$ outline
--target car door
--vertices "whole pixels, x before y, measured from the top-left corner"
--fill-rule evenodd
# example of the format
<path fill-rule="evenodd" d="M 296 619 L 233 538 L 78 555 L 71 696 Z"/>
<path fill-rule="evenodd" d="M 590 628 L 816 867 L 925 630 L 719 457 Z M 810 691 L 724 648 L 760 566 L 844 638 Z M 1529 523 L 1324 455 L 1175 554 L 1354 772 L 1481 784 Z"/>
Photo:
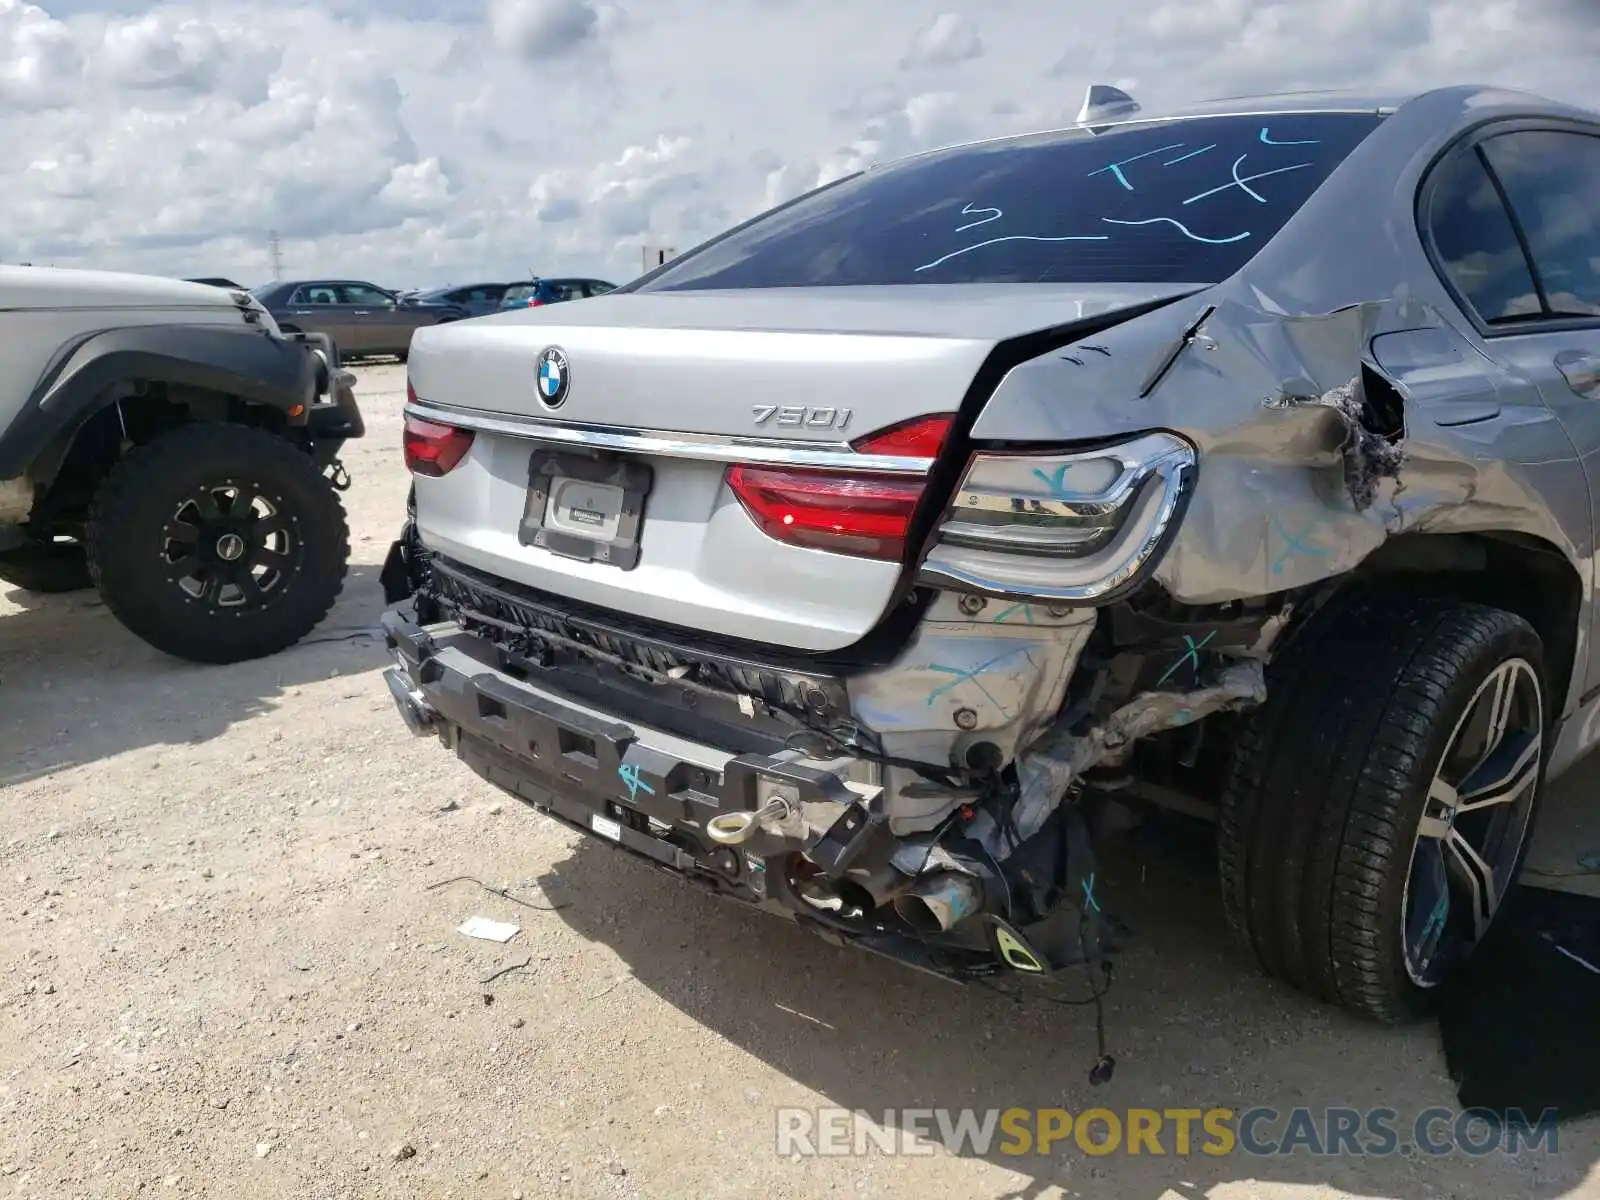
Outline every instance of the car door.
<path fill-rule="evenodd" d="M 1529 355 L 1535 355 L 1541 392 L 1560 416 L 1579 453 L 1587 475 L 1595 528 L 1600 530 L 1600 129 L 1561 122 L 1523 125 L 1485 138 L 1480 147 L 1513 215 L 1532 267 L 1541 311 L 1536 330 L 1522 340 Z M 1600 686 L 1600 646 L 1595 645 L 1592 628 L 1586 692 Z"/>
<path fill-rule="evenodd" d="M 358 349 L 363 353 L 392 354 L 403 353 L 409 348 L 410 332 L 416 323 L 420 310 L 404 308 L 398 305 L 393 295 L 373 285 L 365 283 L 345 283 L 340 285 L 340 298 L 349 307 L 357 333 Z"/>
<path fill-rule="evenodd" d="M 485 284 L 462 290 L 460 305 L 470 316 L 475 317 L 498 311 L 501 299 L 506 291 L 505 285 Z"/>
<path fill-rule="evenodd" d="M 1587 494 L 1568 505 L 1588 517 L 1588 537 L 1573 539 L 1589 546 L 1600 527 L 1600 130 L 1561 121 L 1520 121 L 1487 126 L 1439 166 L 1435 176 L 1456 176 L 1454 214 L 1435 220 L 1431 235 L 1435 255 L 1482 338 L 1484 351 L 1525 387 L 1532 388 L 1557 417 L 1580 461 Z M 1600 683 L 1600 652 L 1589 629 L 1587 657 L 1576 665 L 1588 694 Z M 1560 512 L 1564 525 L 1577 526 L 1570 513 Z M 1435 186 L 1430 206 L 1442 209 Z"/>
<path fill-rule="evenodd" d="M 351 348 L 350 341 L 353 334 L 353 323 L 346 308 L 341 304 L 336 287 L 329 283 L 312 282 L 299 286 L 291 296 L 286 316 L 280 324 L 288 324 L 305 332 L 320 332 L 332 338 L 342 352 Z"/>

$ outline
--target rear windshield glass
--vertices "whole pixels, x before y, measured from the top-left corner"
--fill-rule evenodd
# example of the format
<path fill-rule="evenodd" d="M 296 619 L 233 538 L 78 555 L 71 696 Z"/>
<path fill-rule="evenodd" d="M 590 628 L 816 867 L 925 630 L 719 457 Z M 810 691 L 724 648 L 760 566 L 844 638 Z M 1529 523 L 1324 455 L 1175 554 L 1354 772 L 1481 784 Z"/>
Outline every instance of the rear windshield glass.
<path fill-rule="evenodd" d="M 1375 114 L 1309 113 L 1216 117 L 1044 134 L 947 149 L 851 177 L 760 218 L 746 228 L 685 256 L 640 291 L 981 282 L 1218 282 L 1234 273 L 1265 244 L 1381 119 Z"/>

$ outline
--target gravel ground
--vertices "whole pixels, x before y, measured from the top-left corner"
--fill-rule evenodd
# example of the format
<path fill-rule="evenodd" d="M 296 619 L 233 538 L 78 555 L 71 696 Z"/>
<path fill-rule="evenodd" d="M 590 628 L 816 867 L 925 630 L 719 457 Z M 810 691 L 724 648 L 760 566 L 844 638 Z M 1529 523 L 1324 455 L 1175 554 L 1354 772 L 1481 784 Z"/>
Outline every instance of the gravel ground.
<path fill-rule="evenodd" d="M 780 1159 L 773 1148 L 776 1105 L 839 1105 L 868 1112 L 932 1105 L 1110 1107 L 1386 1106 L 1406 1115 L 1454 1101 L 1432 1029 L 1380 1032 L 1249 975 L 1225 951 L 1215 884 L 1203 867 L 1172 855 L 1114 864 L 1106 893 L 1137 931 L 1107 1004 L 1108 1037 L 1120 1064 L 1111 1084 L 1091 1091 L 1085 1074 L 1096 1053 L 1090 1010 L 1029 1005 L 928 980 L 719 902 L 536 815 L 482 783 L 436 745 L 407 737 L 380 682 L 381 646 L 364 636 L 382 608 L 376 575 L 401 514 L 407 481 L 397 451 L 403 372 L 388 365 L 360 370 L 370 436 L 348 455 L 354 563 L 342 601 L 315 639 L 268 661 L 206 669 L 166 659 L 121 630 L 91 596 L 0 595 L 0 1191 L 38 1196 L 217 1195 L 244 1197 L 967 1196 L 971 1197 L 1600 1196 L 1600 1122 L 1563 1128 L 1558 1155 L 1483 1159 L 1086 1156 L 1075 1148 L 1043 1159 L 963 1154 Z M 518 922 L 523 931 L 506 946 L 465 939 L 455 928 L 474 914 Z M 528 908 L 464 880 L 510 889 Z"/>

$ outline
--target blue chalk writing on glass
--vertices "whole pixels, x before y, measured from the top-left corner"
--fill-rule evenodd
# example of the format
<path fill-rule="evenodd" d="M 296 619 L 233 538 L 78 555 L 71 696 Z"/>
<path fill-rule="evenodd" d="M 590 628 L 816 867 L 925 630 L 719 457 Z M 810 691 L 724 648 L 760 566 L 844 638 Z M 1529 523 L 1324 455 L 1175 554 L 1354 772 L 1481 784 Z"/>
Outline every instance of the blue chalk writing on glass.
<path fill-rule="evenodd" d="M 1266 199 L 1247 186 L 1251 182 L 1274 175 L 1306 168 L 1314 164 L 1304 163 L 1274 169 L 1243 177 L 1239 176 L 1238 169 L 1248 155 L 1241 155 L 1234 163 L 1231 170 L 1232 178 L 1231 182 L 1195 195 L 1183 201 L 1182 205 L 1188 205 L 1234 187 L 1238 187 L 1260 203 L 1267 203 Z"/>
<path fill-rule="evenodd" d="M 629 801 L 635 801 L 640 790 L 652 795 L 656 794 L 654 788 L 646 782 L 640 778 L 639 769 L 637 765 L 628 764 L 618 767 L 618 774 L 628 790 Z"/>
<path fill-rule="evenodd" d="M 1162 685 L 1170 678 L 1186 663 L 1192 663 L 1197 676 L 1200 669 L 1199 653 L 1216 635 L 1217 631 L 1213 630 L 1197 643 L 1191 635 L 1184 635 L 1185 651 L 1163 674 L 1156 682 L 1156 687 Z"/>
<path fill-rule="evenodd" d="M 1329 553 L 1327 549 L 1306 544 L 1305 539 L 1319 523 L 1315 518 L 1307 522 L 1298 533 L 1291 535 L 1275 512 L 1270 515 L 1271 524 L 1282 537 L 1285 544 L 1284 550 L 1270 566 L 1271 573 L 1277 575 L 1282 574 L 1286 562 L 1292 555 L 1299 553 L 1314 557 L 1327 557 Z"/>
<path fill-rule="evenodd" d="M 981 214 L 993 214 L 982 219 L 958 226 L 954 231 L 958 233 L 985 223 L 1000 219 L 1003 215 L 1003 211 L 994 207 L 976 208 L 969 202 L 961 211 L 961 215 L 966 216 Z"/>
<path fill-rule="evenodd" d="M 1226 238 L 1209 238 L 1194 233 L 1182 223 L 1172 218 L 1164 217 L 1155 217 L 1136 221 L 1101 218 L 1105 222 L 1114 224 L 1136 226 L 1160 223 L 1167 223 L 1175 226 L 1189 238 L 1196 241 L 1216 245 L 1229 244 L 1247 239 L 1252 235 L 1248 231 Z"/>
<path fill-rule="evenodd" d="M 1179 143 L 1147 151 L 1142 153 L 1095 170 L 1089 173 L 1090 177 L 1097 174 L 1110 171 L 1125 190 L 1131 191 L 1135 190 L 1123 173 L 1121 168 L 1126 165 L 1154 155 L 1181 148 L 1184 144 Z"/>
<path fill-rule="evenodd" d="M 1262 144 L 1275 146 L 1308 145 L 1320 144 L 1319 140 L 1298 140 L 1280 141 L 1270 138 L 1268 126 L 1263 126 L 1259 132 L 1259 140 Z"/>
<path fill-rule="evenodd" d="M 1004 719 L 1009 717 L 1007 709 L 984 685 L 978 676 L 1005 659 L 1028 650 L 1028 646 L 1021 646 L 1001 653 L 972 668 L 962 668 L 940 664 L 929 664 L 929 671 L 955 676 L 951 680 L 932 689 L 927 698 L 927 704 L 931 707 L 938 698 L 963 683 L 971 683 L 986 697 Z"/>
<path fill-rule="evenodd" d="M 1216 148 L 1216 144 L 1211 144 L 1183 155 L 1163 163 L 1162 166 L 1172 166 L 1198 156 L 1211 150 Z"/>
<path fill-rule="evenodd" d="M 1011 235 L 986 240 L 982 242 L 956 250 L 931 262 L 915 268 L 916 272 L 924 271 L 940 265 L 956 257 L 988 246 L 1011 241 L 1029 241 L 1055 243 L 1076 241 L 1109 240 L 1106 235 L 1076 236 L 1047 236 Z"/>

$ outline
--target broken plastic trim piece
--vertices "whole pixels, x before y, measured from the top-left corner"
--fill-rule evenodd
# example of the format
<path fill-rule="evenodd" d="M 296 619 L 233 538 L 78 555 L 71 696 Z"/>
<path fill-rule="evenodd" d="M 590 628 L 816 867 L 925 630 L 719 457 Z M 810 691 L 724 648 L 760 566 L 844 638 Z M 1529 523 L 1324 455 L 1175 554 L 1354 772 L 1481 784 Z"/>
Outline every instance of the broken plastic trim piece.
<path fill-rule="evenodd" d="M 979 454 L 974 457 L 920 572 L 924 582 L 995 594 L 1071 602 L 1103 600 L 1134 580 L 1157 553 L 1174 522 L 1199 458 L 1192 444 L 1171 433 L 1155 432 L 1115 446 L 1061 456 Z"/>

